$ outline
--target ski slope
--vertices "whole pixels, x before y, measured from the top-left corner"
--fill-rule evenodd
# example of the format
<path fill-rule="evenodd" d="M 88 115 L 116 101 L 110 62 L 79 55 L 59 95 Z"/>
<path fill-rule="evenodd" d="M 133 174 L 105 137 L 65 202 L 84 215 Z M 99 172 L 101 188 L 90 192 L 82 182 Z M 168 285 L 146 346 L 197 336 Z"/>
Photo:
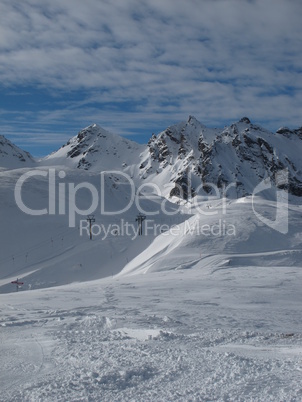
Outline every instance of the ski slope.
<path fill-rule="evenodd" d="M 111 175 L 106 176 L 102 187 L 99 174 L 80 172 L 66 169 L 66 178 L 59 179 L 60 165 L 56 169 L 56 180 L 52 196 L 49 201 L 49 176 L 47 167 L 37 169 L 47 173 L 48 177 L 38 176 L 28 179 L 22 187 L 22 200 L 26 206 L 36 210 L 49 207 L 49 202 L 53 202 L 56 214 L 51 215 L 31 216 L 21 211 L 16 204 L 14 193 L 17 181 L 23 174 L 34 171 L 30 169 L 17 169 L 0 173 L 0 220 L 3 229 L 0 233 L 1 250 L 0 261 L 0 293 L 13 291 L 16 289 L 9 283 L 18 277 L 24 279 L 23 291 L 97 279 L 114 275 L 120 272 L 127 263 L 152 243 L 157 234 L 152 230 L 145 236 L 138 236 L 136 218 L 139 211 L 135 203 L 129 203 L 131 190 L 128 181 L 122 182 L 123 177 Z M 70 213 L 68 183 L 73 183 L 74 187 L 89 182 L 98 192 L 99 201 L 94 214 L 97 225 L 102 225 L 100 234 L 97 227 L 94 233 L 98 234 L 91 241 L 87 232 L 87 213 Z M 159 215 L 151 216 L 152 221 L 158 224 L 183 222 L 188 215 L 179 213 L 172 218 L 166 216 L 161 210 L 160 206 L 163 201 L 168 212 L 176 211 L 178 206 L 156 195 L 141 198 L 138 205 L 145 211 L 159 211 Z M 80 188 L 75 197 L 75 202 L 79 211 L 87 211 L 92 203 L 90 192 Z M 66 212 L 63 216 L 59 214 L 60 205 L 65 205 Z M 65 193 L 60 195 L 59 184 L 65 184 Z M 122 215 L 113 212 L 123 210 L 129 204 L 129 207 Z M 102 214 L 101 206 L 110 214 Z M 74 227 L 70 227 L 70 221 L 74 219 Z M 130 230 L 126 233 L 125 227 L 128 223 Z M 114 228 L 122 229 L 116 234 Z M 104 199 L 102 204 L 102 194 Z"/>
<path fill-rule="evenodd" d="M 197 268 L 201 270 L 217 268 L 222 266 L 233 267 L 250 265 L 255 266 L 302 266 L 302 234 L 300 220 L 302 208 L 296 205 L 289 205 L 289 224 L 288 233 L 283 234 L 266 226 L 255 214 L 253 208 L 262 216 L 274 220 L 276 212 L 276 204 L 259 198 L 246 197 L 238 200 L 212 201 L 208 210 L 209 202 L 205 203 L 203 210 L 199 206 L 199 211 L 183 223 L 158 236 L 149 247 L 127 264 L 120 275 L 128 275 L 171 270 Z M 194 213 L 193 207 L 190 213 Z"/>
<path fill-rule="evenodd" d="M 301 399 L 302 351 L 301 318 L 301 267 L 241 266 L 212 270 L 193 269 L 161 272 L 104 279 L 96 281 L 30 291 L 0 295 L 1 310 L 0 333 L 1 343 L 0 400 L 7 401 L 67 400 L 88 401 L 107 400 L 183 401 L 194 400 L 297 401 Z"/>
<path fill-rule="evenodd" d="M 22 265 L 24 286 L 19 292 L 15 292 L 7 277 L 1 279 L 0 310 L 1 365 L 0 374 L 1 401 L 67 400 L 88 401 L 143 400 L 184 401 L 193 400 L 296 401 L 302 398 L 301 376 L 302 372 L 301 287 L 302 282 L 301 255 L 301 205 L 290 204 L 288 233 L 283 234 L 271 229 L 258 219 L 253 211 L 251 197 L 236 200 L 212 200 L 204 203 L 202 212 L 189 203 L 180 206 L 180 212 L 169 220 L 174 227 L 158 235 L 143 236 L 135 240 L 119 236 L 111 236 L 105 240 L 98 238 L 92 240 L 79 238 L 76 230 L 64 234 L 64 243 L 50 245 L 42 236 L 45 226 L 55 235 L 63 223 L 63 217 L 32 219 L 27 232 L 15 231 L 20 250 L 13 263 L 24 259 L 22 246 L 41 239 L 31 251 L 40 261 L 36 264 Z M 199 229 L 207 225 L 213 227 L 221 220 L 236 227 L 236 236 L 201 233 Z M 254 209 L 267 218 L 273 219 L 277 205 L 257 197 L 254 201 Z M 150 211 L 163 200 L 154 197 L 143 201 Z M 78 199 L 83 209 L 87 200 L 84 196 Z M 134 210 L 128 210 L 128 219 L 136 214 Z M 122 201 L 120 192 L 113 205 Z M 27 228 L 27 223 L 20 216 L 23 228 Z M 43 194 L 43 185 L 39 182 L 38 188 Z M 1 218 L 9 220 L 8 214 L 3 214 Z M 34 190 L 30 185 L 29 198 Z M 7 180 L 8 189 L 13 181 Z M 167 217 L 158 216 L 159 222 Z"/>
<path fill-rule="evenodd" d="M 268 198 L 265 193 L 233 199 L 200 196 L 186 201 L 169 196 L 176 174 L 184 165 L 173 140 L 175 160 L 161 171 L 159 162 L 154 160 L 152 169 L 149 152 L 126 141 L 122 143 L 97 127 L 91 126 L 86 142 L 81 133 L 55 154 L 39 162 L 30 159 L 25 163 L 8 163 L 0 172 L 0 243 L 0 340 L 1 346 L 0 401 L 172 401 L 201 401 L 206 400 L 231 401 L 297 401 L 302 399 L 302 330 L 301 326 L 302 244 L 301 205 L 300 198 L 293 196 L 287 206 L 286 198 L 276 201 L 276 188 L 272 185 Z M 47 209 L 48 213 L 40 216 L 31 216 L 21 210 L 16 203 L 16 186 L 22 175 L 33 174 L 22 186 L 20 193 L 23 203 L 34 210 Z M 145 213 L 144 236 L 137 236 L 137 213 Z M 87 230 L 87 217 L 92 213 L 95 218 L 92 241 Z M 18 279 L 25 283 L 17 292 L 12 282 Z M 186 125 L 190 139 L 195 140 L 193 127 Z M 215 133 L 202 128 L 204 136 L 213 137 Z M 150 182 L 165 190 L 161 195 Z M 133 179 L 134 190 L 124 174 Z M 120 172 L 106 172 L 106 167 Z M 282 225 L 276 224 L 281 215 Z M 89 210 L 95 200 L 95 209 Z"/>

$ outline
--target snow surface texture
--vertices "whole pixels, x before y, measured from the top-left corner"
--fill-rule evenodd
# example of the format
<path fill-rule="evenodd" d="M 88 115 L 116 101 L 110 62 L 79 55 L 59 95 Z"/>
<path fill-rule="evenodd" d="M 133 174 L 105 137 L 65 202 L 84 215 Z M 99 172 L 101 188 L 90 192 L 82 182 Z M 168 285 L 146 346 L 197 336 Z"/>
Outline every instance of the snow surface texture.
<path fill-rule="evenodd" d="M 148 148 L 114 136 L 95 125 L 83 130 L 59 151 L 40 161 L 20 160 L 16 152 L 7 157 L 0 174 L 0 243 L 0 340 L 1 344 L 0 401 L 114 401 L 118 400 L 171 401 L 235 400 L 242 401 L 302 401 L 302 340 L 301 321 L 302 249 L 301 200 L 298 196 L 301 176 L 301 133 L 283 128 L 275 135 L 252 125 L 246 118 L 224 130 L 209 130 L 191 117 L 188 121 L 169 128 L 149 141 Z M 103 226 L 100 235 L 90 240 L 87 232 L 81 233 L 81 220 L 86 221 L 86 215 L 75 215 L 74 226 L 70 227 L 71 217 L 67 194 L 70 184 L 89 183 L 99 190 L 106 212 L 122 209 L 129 203 L 131 187 L 119 172 L 125 173 L 133 179 L 136 189 L 143 183 L 157 184 L 164 191 L 160 195 L 151 185 L 136 193 L 139 203 L 148 216 L 144 224 L 152 229 L 142 237 L 107 229 L 124 221 L 136 228 L 137 207 L 134 203 L 121 215 L 103 215 L 99 204 L 94 214 L 96 223 Z M 229 199 L 198 196 L 179 198 L 175 188 L 189 185 L 184 177 L 191 170 L 193 187 L 204 179 L 227 184 L 231 180 L 239 181 L 237 194 Z M 47 172 L 47 176 L 34 176 L 22 186 L 22 198 L 25 204 L 36 209 L 54 206 L 54 215 L 28 216 L 17 207 L 14 195 L 17 180 L 25 173 L 33 171 Z M 285 199 L 276 203 L 276 191 L 282 191 L 275 174 L 288 167 L 292 192 L 288 207 Z M 83 189 L 77 193 L 76 206 L 84 211 L 91 203 L 91 194 Z M 273 185 L 271 189 L 254 197 L 248 195 L 266 176 Z M 279 207 L 289 222 L 281 233 L 272 227 Z M 18 293 L 10 282 L 18 278 L 25 283 Z M 50 195 L 49 168 L 55 172 L 55 182 Z M 99 171 L 109 171 L 101 187 Z"/>
<path fill-rule="evenodd" d="M 1 362 L 0 377 L 1 401 L 35 401 L 40 400 L 63 401 L 134 401 L 201 401 L 206 400 L 233 401 L 300 401 L 302 394 L 301 269 L 296 267 L 271 267 L 240 266 L 217 269 L 197 269 L 173 271 L 69 285 L 55 288 L 0 296 L 1 308 L 0 334 L 1 342 Z"/>

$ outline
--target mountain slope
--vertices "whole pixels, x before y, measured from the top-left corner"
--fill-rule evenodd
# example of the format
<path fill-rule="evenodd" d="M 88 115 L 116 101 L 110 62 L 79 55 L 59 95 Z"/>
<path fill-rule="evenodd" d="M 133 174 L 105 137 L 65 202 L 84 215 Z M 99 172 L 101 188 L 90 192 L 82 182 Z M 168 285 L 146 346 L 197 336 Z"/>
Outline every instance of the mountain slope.
<path fill-rule="evenodd" d="M 302 150 L 302 129 L 292 130 L 281 128 L 274 134 L 263 128 L 253 124 L 246 117 L 224 129 L 212 129 L 206 127 L 191 115 L 188 120 L 171 126 L 157 135 L 153 135 L 146 146 L 134 142 L 108 132 L 95 124 L 83 129 L 56 152 L 40 162 L 45 165 L 63 165 L 74 168 L 95 172 L 110 170 L 118 170 L 128 174 L 138 186 L 143 183 L 151 183 L 158 186 L 162 195 L 187 199 L 197 194 L 205 196 L 221 194 L 228 187 L 228 196 L 235 198 L 252 194 L 257 185 L 265 179 L 270 179 L 273 187 L 287 188 L 290 194 L 302 197 L 302 170 L 300 158 Z M 277 175 L 283 171 L 283 182 Z"/>
<path fill-rule="evenodd" d="M 300 222 L 301 206 L 289 206 L 289 218 L 288 233 L 283 234 L 267 226 L 259 219 L 260 215 L 275 219 L 276 204 L 259 198 L 249 197 L 227 202 L 225 210 L 221 201 L 214 201 L 208 211 L 204 207 L 204 213 L 197 212 L 183 223 L 174 227 L 158 236 L 149 247 L 127 264 L 119 276 L 174 270 L 185 270 L 195 268 L 199 269 L 210 274 L 219 268 L 235 268 L 239 266 L 291 266 L 300 267 L 302 255 L 302 230 Z M 259 215 L 255 214 L 255 210 Z"/>
<path fill-rule="evenodd" d="M 222 129 L 211 129 L 207 128 L 197 121 L 194 117 L 190 116 L 188 121 L 170 127 L 156 136 L 152 136 L 148 144 L 148 150 L 144 154 L 144 159 L 141 165 L 141 178 L 159 183 L 170 183 L 168 195 L 182 197 L 186 199 L 197 194 L 203 195 L 220 193 L 230 185 L 229 196 L 238 197 L 252 194 L 256 186 L 263 180 L 269 178 L 274 187 L 286 187 L 291 195 L 302 196 L 302 172 L 300 155 L 302 151 L 302 129 L 294 130 L 280 129 L 275 135 L 259 126 L 252 124 L 248 118 L 243 118 L 238 122 Z M 288 183 L 280 183 L 275 175 L 284 170 L 288 170 Z"/>
<path fill-rule="evenodd" d="M 69 167 L 96 172 L 113 169 L 124 170 L 133 165 L 136 166 L 139 162 L 139 155 L 144 147 L 134 142 L 109 132 L 94 124 L 78 132 L 78 135 L 72 138 L 57 151 L 43 159 L 41 162 L 44 165 L 65 165 Z"/>
<path fill-rule="evenodd" d="M 34 159 L 28 152 L 24 151 L 15 145 L 10 141 L 6 138 L 0 134 L 0 168 L 9 168 L 9 169 L 29 166 L 33 166 L 35 163 Z"/>
<path fill-rule="evenodd" d="M 30 177 L 22 184 L 21 197 L 23 204 L 34 213 L 47 208 L 47 213 L 42 213 L 34 216 L 24 212 L 17 205 L 14 192 L 18 178 L 28 172 L 28 168 L 0 172 L 0 220 L 2 229 L 0 233 L 1 252 L 0 259 L 0 293 L 15 291 L 15 287 L 9 283 L 17 277 L 24 279 L 24 290 L 57 286 L 78 281 L 83 282 L 113 275 L 121 271 L 123 267 L 139 253 L 143 251 L 158 234 L 152 229 L 144 236 L 138 236 L 137 214 L 139 205 L 147 214 L 160 209 L 160 205 L 164 200 L 167 213 L 173 213 L 178 209 L 176 205 L 158 196 L 150 198 L 142 197 L 136 202 L 131 202 L 131 186 L 119 173 L 106 175 L 100 188 L 100 174 L 92 172 L 88 174 L 85 170 L 66 169 L 64 179 L 56 175 L 54 184 L 50 190 L 48 168 L 39 168 L 47 173 L 46 177 L 39 175 Z M 91 211 L 87 211 L 93 204 L 90 191 L 85 187 L 77 191 L 72 202 L 72 197 L 68 191 L 68 184 L 76 187 L 89 184 L 96 192 L 96 202 Z M 90 241 L 87 218 L 88 214 L 94 214 L 93 237 Z M 170 218 L 162 212 L 151 218 L 157 224 L 163 223 Z M 178 215 L 172 218 L 175 223 L 185 221 L 186 214 Z M 49 213 L 52 202 L 54 213 Z M 62 205 L 66 210 L 62 215 Z M 64 185 L 65 192 L 60 191 Z"/>

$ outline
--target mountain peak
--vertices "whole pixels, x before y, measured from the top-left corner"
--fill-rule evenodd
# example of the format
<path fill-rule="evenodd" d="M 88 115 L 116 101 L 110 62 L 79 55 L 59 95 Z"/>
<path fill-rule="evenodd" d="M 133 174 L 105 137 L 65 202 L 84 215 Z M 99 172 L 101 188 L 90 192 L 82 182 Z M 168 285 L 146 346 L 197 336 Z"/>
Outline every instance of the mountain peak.
<path fill-rule="evenodd" d="M 0 167 L 9 168 L 16 168 L 34 164 L 34 158 L 27 152 L 21 149 L 15 145 L 3 135 L 0 135 Z"/>
<path fill-rule="evenodd" d="M 126 166 L 133 164 L 133 160 L 140 154 L 141 146 L 132 141 L 110 132 L 104 129 L 99 125 L 94 123 L 79 131 L 77 135 L 72 138 L 56 152 L 45 158 L 44 162 L 58 165 L 63 164 L 67 164 L 68 166 L 75 167 L 86 170 L 102 171 L 104 169 L 118 168 L 121 169 Z"/>
<path fill-rule="evenodd" d="M 193 123 L 198 122 L 199 124 L 199 122 L 193 115 L 189 115 L 187 123 L 188 122 L 189 123 Z"/>
<path fill-rule="evenodd" d="M 76 137 L 76 138 L 78 142 L 82 142 L 85 139 L 90 138 L 94 136 L 105 136 L 110 133 L 97 124 L 94 123 L 81 130 Z"/>
<path fill-rule="evenodd" d="M 249 118 L 247 117 L 242 117 L 239 121 L 239 123 L 242 123 L 251 124 L 251 122 Z"/>
<path fill-rule="evenodd" d="M 191 115 L 189 115 L 189 117 L 187 121 L 187 124 L 192 126 L 196 128 L 198 127 L 198 128 L 202 127 L 205 128 L 205 127 L 198 119 Z"/>
<path fill-rule="evenodd" d="M 297 129 L 292 130 L 287 127 L 281 127 L 275 132 L 278 134 L 280 134 L 288 138 L 289 138 L 294 135 L 299 136 L 297 137 L 302 138 L 302 127 L 301 127 Z"/>

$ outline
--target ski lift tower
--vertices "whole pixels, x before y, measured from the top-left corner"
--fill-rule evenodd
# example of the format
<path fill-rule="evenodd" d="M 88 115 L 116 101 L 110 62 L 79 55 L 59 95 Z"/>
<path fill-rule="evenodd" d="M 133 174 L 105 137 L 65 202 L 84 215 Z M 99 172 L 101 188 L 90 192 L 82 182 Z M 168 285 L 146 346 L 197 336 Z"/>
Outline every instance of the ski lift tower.
<path fill-rule="evenodd" d="M 138 234 L 141 235 L 143 234 L 143 222 L 146 218 L 146 216 L 141 214 L 142 213 L 139 213 L 136 219 L 136 220 L 138 223 L 138 227 L 139 231 Z"/>
<path fill-rule="evenodd" d="M 92 223 L 96 222 L 95 221 L 95 219 L 94 215 L 88 215 L 87 220 L 89 222 L 89 226 L 90 240 L 92 240 Z"/>

